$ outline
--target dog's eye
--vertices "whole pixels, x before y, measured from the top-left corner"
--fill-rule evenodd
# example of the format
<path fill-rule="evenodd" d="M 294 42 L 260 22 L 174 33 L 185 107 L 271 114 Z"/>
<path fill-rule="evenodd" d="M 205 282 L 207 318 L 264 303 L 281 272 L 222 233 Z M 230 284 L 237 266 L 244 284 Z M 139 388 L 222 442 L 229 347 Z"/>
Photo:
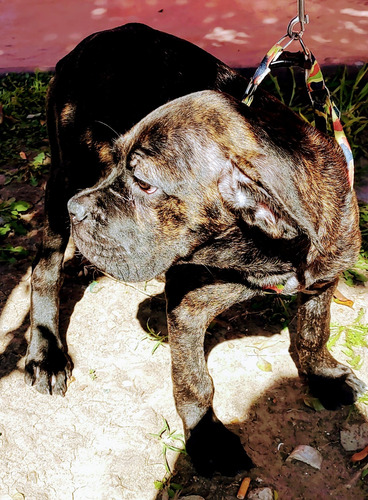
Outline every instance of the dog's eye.
<path fill-rule="evenodd" d="M 157 187 L 155 187 L 149 184 L 148 183 L 137 178 L 135 178 L 136 183 L 137 183 L 141 190 L 148 194 L 152 194 L 157 191 Z"/>

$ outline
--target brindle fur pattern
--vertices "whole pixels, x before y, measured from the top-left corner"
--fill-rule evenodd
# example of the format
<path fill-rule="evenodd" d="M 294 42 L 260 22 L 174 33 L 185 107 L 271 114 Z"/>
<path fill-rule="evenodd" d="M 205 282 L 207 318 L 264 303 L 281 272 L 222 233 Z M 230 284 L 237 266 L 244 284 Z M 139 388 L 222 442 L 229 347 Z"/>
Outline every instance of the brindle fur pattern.
<path fill-rule="evenodd" d="M 177 97 L 202 89 L 217 89 L 225 91 L 240 98 L 247 82 L 237 73 L 215 58 L 188 42 L 139 24 L 129 24 L 118 28 L 94 34 L 84 40 L 69 54 L 57 64 L 55 76 L 50 84 L 47 107 L 47 118 L 52 160 L 52 170 L 46 191 L 45 216 L 43 242 L 36 259 L 32 279 L 31 322 L 31 338 L 26 360 L 26 381 L 41 393 L 64 394 L 66 390 L 66 382 L 71 373 L 72 365 L 60 338 L 58 324 L 58 295 L 62 280 L 61 273 L 64 253 L 69 237 L 69 216 L 66 202 L 79 190 L 90 187 L 106 174 L 114 163 L 111 147 L 117 136 L 124 133 L 155 108 Z"/>
<path fill-rule="evenodd" d="M 57 331 L 57 298 L 62 258 L 68 234 L 65 224 L 67 199 L 72 225 L 73 238 L 81 252 L 100 270 L 125 281 L 144 281 L 166 271 L 167 312 L 175 401 L 185 429 L 188 450 L 197 469 L 205 475 L 218 471 L 230 474 L 252 465 L 237 439 L 217 420 L 212 410 L 213 384 L 206 365 L 203 349 L 205 331 L 213 318 L 232 304 L 263 294 L 267 288 L 282 284 L 284 293 L 298 293 L 298 330 L 297 343 L 300 372 L 307 376 L 313 390 L 328 408 L 353 402 L 364 387 L 349 368 L 334 360 L 325 347 L 329 334 L 329 310 L 338 275 L 356 261 L 360 245 L 356 199 L 348 184 L 344 156 L 335 141 L 310 127 L 275 99 L 259 91 L 250 108 L 238 101 L 247 83 L 222 63 L 188 43 L 140 25 L 130 25 L 90 37 L 59 63 L 49 96 L 49 124 L 53 169 L 47 192 L 47 214 L 44 242 L 32 280 L 33 333 L 26 364 L 27 378 L 41 392 L 64 394 L 71 365 Z M 158 66 L 148 96 L 141 68 L 136 67 L 146 51 L 151 51 L 146 64 Z M 133 53 L 123 70 L 114 66 L 117 48 L 135 39 Z M 101 56 L 102 69 L 91 79 L 91 59 Z M 106 57 L 106 50 L 115 40 L 114 54 Z M 102 103 L 94 101 L 96 91 L 103 95 Z M 102 122 L 114 128 L 119 134 L 115 136 Z"/>

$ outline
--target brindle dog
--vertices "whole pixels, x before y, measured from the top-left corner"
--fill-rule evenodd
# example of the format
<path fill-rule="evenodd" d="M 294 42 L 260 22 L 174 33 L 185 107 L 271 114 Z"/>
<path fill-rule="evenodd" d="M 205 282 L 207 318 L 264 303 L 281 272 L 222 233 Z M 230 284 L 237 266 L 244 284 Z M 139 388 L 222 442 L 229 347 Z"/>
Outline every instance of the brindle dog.
<path fill-rule="evenodd" d="M 325 348 L 329 334 L 330 304 L 339 274 L 355 262 L 360 246 L 357 203 L 348 183 L 344 154 L 336 142 L 305 123 L 278 101 L 259 91 L 250 109 L 238 100 L 247 83 L 223 64 L 192 45 L 139 25 L 131 25 L 89 37 L 59 64 L 50 90 L 48 112 L 53 170 L 47 193 L 47 214 L 44 243 L 32 280 L 33 333 L 26 364 L 27 378 L 39 391 L 63 394 L 71 365 L 57 332 L 57 295 L 61 264 L 68 233 L 65 223 L 67 199 L 75 244 L 92 263 L 106 273 L 124 281 L 144 281 L 166 272 L 167 313 L 175 402 L 186 432 L 187 448 L 198 471 L 207 475 L 217 471 L 228 475 L 252 465 L 238 439 L 217 420 L 212 410 L 213 384 L 205 363 L 203 346 L 206 329 L 213 318 L 227 307 L 281 286 L 284 294 L 299 294 L 297 346 L 300 372 L 306 375 L 313 391 L 328 409 L 353 402 L 364 387 L 349 368 L 336 361 Z M 146 84 L 152 69 L 156 67 L 148 94 Z M 116 67 L 119 53 L 129 60 Z M 173 98 L 203 88 L 217 88 Z M 140 120 L 153 108 L 174 98 Z M 124 47 L 133 47 L 133 56 L 124 51 Z M 117 138 L 104 123 L 118 131 Z M 146 49 L 150 54 L 142 61 Z"/>

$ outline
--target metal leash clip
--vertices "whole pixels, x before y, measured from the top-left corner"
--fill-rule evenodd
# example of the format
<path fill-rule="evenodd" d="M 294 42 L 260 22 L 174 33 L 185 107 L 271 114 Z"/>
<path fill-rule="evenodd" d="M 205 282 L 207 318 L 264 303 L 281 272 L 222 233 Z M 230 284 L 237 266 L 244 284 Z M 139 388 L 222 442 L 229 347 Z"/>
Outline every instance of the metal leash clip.
<path fill-rule="evenodd" d="M 294 39 L 301 38 L 305 30 L 305 24 L 309 24 L 309 16 L 305 12 L 305 4 L 304 0 L 298 0 L 298 15 L 290 21 L 287 29 L 287 33 L 290 38 Z M 300 25 L 300 31 L 294 31 L 294 27 L 299 23 Z"/>
<path fill-rule="evenodd" d="M 298 0 L 298 15 L 290 21 L 287 29 L 287 33 L 268 51 L 250 81 L 242 99 L 243 102 L 249 106 L 253 99 L 253 95 L 259 85 L 265 77 L 271 70 L 271 66 L 275 64 L 280 56 L 292 42 L 298 40 L 301 45 L 305 59 L 303 67 L 311 67 L 311 54 L 304 44 L 302 38 L 305 28 L 305 24 L 309 24 L 309 16 L 305 14 L 305 9 L 304 0 Z M 294 31 L 295 26 L 299 23 L 300 25 L 300 31 Z M 288 40 L 284 43 L 287 38 Z"/>

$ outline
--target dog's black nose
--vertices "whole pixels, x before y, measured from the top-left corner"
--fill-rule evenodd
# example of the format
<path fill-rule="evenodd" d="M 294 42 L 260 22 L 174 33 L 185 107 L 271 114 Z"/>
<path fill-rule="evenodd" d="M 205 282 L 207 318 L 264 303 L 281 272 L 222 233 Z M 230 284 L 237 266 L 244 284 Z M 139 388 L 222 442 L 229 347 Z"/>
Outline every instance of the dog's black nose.
<path fill-rule="evenodd" d="M 86 207 L 80 202 L 75 199 L 76 198 L 71 198 L 68 202 L 68 208 L 70 215 L 72 218 L 73 222 L 80 222 L 86 218 L 88 214 Z"/>

